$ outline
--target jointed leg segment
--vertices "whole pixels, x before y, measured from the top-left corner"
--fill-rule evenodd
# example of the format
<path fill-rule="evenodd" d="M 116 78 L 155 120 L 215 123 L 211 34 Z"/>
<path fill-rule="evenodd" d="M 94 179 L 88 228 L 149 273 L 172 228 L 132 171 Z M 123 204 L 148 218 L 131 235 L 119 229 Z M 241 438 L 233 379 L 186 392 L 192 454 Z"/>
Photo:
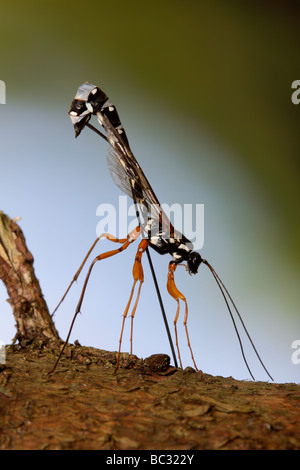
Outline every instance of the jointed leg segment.
<path fill-rule="evenodd" d="M 53 368 L 48 374 L 53 373 L 62 355 L 66 345 L 68 343 L 75 320 L 80 311 L 88 282 L 93 268 L 96 262 L 113 256 L 123 251 L 140 236 L 140 227 L 136 227 L 126 238 L 119 239 L 110 234 L 106 233 L 101 234 L 95 241 L 89 250 L 63 297 L 53 313 L 63 301 L 72 285 L 77 279 L 94 247 L 101 238 L 105 238 L 115 243 L 119 243 L 122 245 L 118 248 L 101 254 L 96 257 L 91 264 L 87 273 L 81 293 L 69 331 L 65 342 L 61 350 L 58 358 Z M 120 362 L 121 345 L 122 341 L 125 322 L 132 300 L 136 284 L 139 282 L 139 286 L 137 296 L 132 311 L 131 318 L 130 353 L 132 355 L 133 321 L 139 300 L 142 285 L 144 281 L 144 275 L 141 261 L 143 253 L 146 251 L 149 243 L 146 239 L 142 239 L 138 247 L 132 272 L 134 280 L 129 299 L 123 314 L 123 318 L 119 343 L 119 347 L 115 372 L 118 370 Z M 177 267 L 176 263 L 169 262 L 167 289 L 169 293 L 177 302 L 177 308 L 174 323 L 176 343 L 180 365 L 182 367 L 181 359 L 178 341 L 177 328 L 177 322 L 179 317 L 180 307 L 179 299 L 185 303 L 185 310 L 184 323 L 188 345 L 195 368 L 198 372 L 190 343 L 187 325 L 188 309 L 186 298 L 177 288 L 174 279 L 174 273 Z"/>
<path fill-rule="evenodd" d="M 144 275 L 142 266 L 141 261 L 142 256 L 148 246 L 148 241 L 143 238 L 138 247 L 132 272 L 134 280 L 130 296 L 126 307 L 124 312 L 123 317 L 121 332 L 119 342 L 119 349 L 118 353 L 117 364 L 115 372 L 118 370 L 120 361 L 121 346 L 125 322 L 130 306 L 133 297 L 135 286 L 139 280 L 139 287 L 136 299 L 131 315 L 131 324 L 130 347 L 130 354 L 132 354 L 133 325 L 133 321 L 139 300 L 142 284 L 144 281 Z"/>
<path fill-rule="evenodd" d="M 54 316 L 55 313 L 61 304 L 64 300 L 74 282 L 76 281 L 80 274 L 86 262 L 94 248 L 98 242 L 101 238 L 106 238 L 106 239 L 116 243 L 124 244 L 127 240 L 127 238 L 121 239 L 119 239 L 112 235 L 108 233 L 102 233 L 94 242 L 87 253 L 84 259 L 76 273 L 73 278 L 66 291 L 61 299 L 59 303 L 54 310 L 51 316 Z"/>
<path fill-rule="evenodd" d="M 58 358 L 52 370 L 48 374 L 53 373 L 58 363 L 68 341 L 70 337 L 71 332 L 77 316 L 80 311 L 86 289 L 92 269 L 96 262 L 113 256 L 123 251 L 140 236 L 140 227 L 136 227 L 125 239 L 118 239 L 112 235 L 105 233 L 98 237 L 92 246 L 74 277 L 66 293 L 63 298 L 65 297 L 68 291 L 72 284 L 78 277 L 89 255 L 99 239 L 102 238 L 106 238 L 113 242 L 122 243 L 121 247 L 117 249 L 110 251 L 104 253 L 97 256 L 93 261 L 90 266 L 87 274 L 85 280 L 82 290 L 80 298 L 77 306 L 75 312 L 68 334 L 64 344 L 61 350 Z"/>
<path fill-rule="evenodd" d="M 197 365 L 196 365 L 193 354 L 189 338 L 188 330 L 187 325 L 188 313 L 188 309 L 187 302 L 185 297 L 177 288 L 174 279 L 174 273 L 177 267 L 177 266 L 174 262 L 170 262 L 169 265 L 167 287 L 167 289 L 170 295 L 176 300 L 177 304 L 177 309 L 174 322 L 176 345 L 178 353 L 178 358 L 182 369 L 182 365 L 179 348 L 177 330 L 177 322 L 179 315 L 180 310 L 180 306 L 179 299 L 183 300 L 185 304 L 185 310 L 184 323 L 188 345 L 194 365 L 195 369 L 198 371 Z"/>

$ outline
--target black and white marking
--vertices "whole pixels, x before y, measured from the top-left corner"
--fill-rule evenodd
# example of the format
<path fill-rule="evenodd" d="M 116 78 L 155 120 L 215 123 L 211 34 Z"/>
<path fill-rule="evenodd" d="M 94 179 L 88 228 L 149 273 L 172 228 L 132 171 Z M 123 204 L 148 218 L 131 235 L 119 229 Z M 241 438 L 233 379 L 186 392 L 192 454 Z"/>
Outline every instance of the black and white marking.
<path fill-rule="evenodd" d="M 182 234 L 173 227 L 163 210 L 147 179 L 132 152 L 125 132 L 115 107 L 110 102 L 106 94 L 99 88 L 86 82 L 78 88 L 77 94 L 71 104 L 69 112 L 75 131 L 76 138 L 87 124 L 91 127 L 105 139 L 109 142 L 110 146 L 107 157 L 109 169 L 114 182 L 118 187 L 132 198 L 140 206 L 143 220 L 141 226 L 145 238 L 149 241 L 149 245 L 160 254 L 171 254 L 172 260 L 169 264 L 169 274 L 174 288 L 173 274 L 177 265 L 186 262 L 187 271 L 191 274 L 196 274 L 201 263 L 209 268 L 221 292 L 229 312 L 239 341 L 242 354 L 250 375 L 254 379 L 245 357 L 242 344 L 230 306 L 234 309 L 262 366 L 270 378 L 273 380 L 263 363 L 255 347 L 236 306 L 222 281 L 208 261 L 202 258 L 200 254 L 194 251 L 192 243 Z M 105 136 L 88 123 L 92 115 L 96 115 L 100 124 L 105 131 Z M 186 297 L 182 297 L 186 303 Z"/>
<path fill-rule="evenodd" d="M 140 205 L 144 222 L 142 226 L 144 237 L 149 240 L 149 245 L 160 254 L 170 254 L 174 263 L 179 264 L 187 261 L 187 268 L 190 274 L 196 274 L 202 259 L 200 254 L 193 251 L 193 244 L 181 233 L 175 230 L 167 217 L 162 210 L 159 202 L 141 168 L 134 156 L 130 148 L 128 139 L 115 107 L 109 100 L 107 96 L 100 88 L 88 83 L 84 83 L 79 88 L 70 108 L 69 112 L 75 131 L 75 136 L 78 136 L 90 119 L 92 115 L 96 115 L 99 123 L 105 130 L 107 139 L 111 146 L 107 156 L 109 170 L 116 185 Z"/>

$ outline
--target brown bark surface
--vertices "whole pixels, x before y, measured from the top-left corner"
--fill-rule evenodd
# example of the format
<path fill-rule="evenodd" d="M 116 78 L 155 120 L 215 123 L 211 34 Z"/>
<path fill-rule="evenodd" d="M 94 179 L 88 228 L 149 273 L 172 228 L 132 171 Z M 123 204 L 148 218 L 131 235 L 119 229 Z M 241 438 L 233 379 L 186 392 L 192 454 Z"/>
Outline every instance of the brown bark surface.
<path fill-rule="evenodd" d="M 116 354 L 95 349 L 73 345 L 66 348 L 66 352 L 53 375 L 47 376 L 59 352 L 46 347 L 41 349 L 27 347 L 23 350 L 14 345 L 7 353 L 7 361 L 0 373 L 0 420 L 1 424 L 0 449 L 88 449 L 133 450 L 148 449 L 152 450 L 223 449 L 300 449 L 300 386 L 293 384 L 271 384 L 263 382 L 238 381 L 231 378 L 215 377 L 199 373 L 190 368 L 183 370 L 168 367 L 168 356 L 158 355 L 145 361 L 123 354 L 120 368 L 115 375 Z"/>
<path fill-rule="evenodd" d="M 59 354 L 60 341 L 33 270 L 33 258 L 26 246 L 24 237 L 18 225 L 0 211 L 0 277 L 6 285 L 16 322 L 18 344 L 6 347 L 6 364 L 0 364 L 0 449 L 85 449 L 134 450 L 243 449 L 300 449 L 300 386 L 293 384 L 271 384 L 263 382 L 238 381 L 231 378 L 213 377 L 189 368 L 183 370 L 170 367 L 168 356 L 159 354 L 144 360 L 122 353 L 119 371 L 115 373 L 117 354 L 77 345 L 68 345 L 54 374 L 48 375 Z"/>
<path fill-rule="evenodd" d="M 27 247 L 23 233 L 18 224 L 0 210 L 0 278 L 5 284 L 16 323 L 17 332 L 15 337 L 23 344 L 27 343 L 38 342 L 45 343 L 57 341 L 59 337 L 51 318 L 38 281 L 35 275 L 33 265 L 33 257 Z"/>

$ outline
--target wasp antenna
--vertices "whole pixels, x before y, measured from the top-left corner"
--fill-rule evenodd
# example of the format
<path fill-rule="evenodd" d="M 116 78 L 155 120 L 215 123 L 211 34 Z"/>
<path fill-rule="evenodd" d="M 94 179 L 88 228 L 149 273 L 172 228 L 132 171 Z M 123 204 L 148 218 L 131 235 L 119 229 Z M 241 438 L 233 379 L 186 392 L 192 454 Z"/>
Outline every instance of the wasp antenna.
<path fill-rule="evenodd" d="M 253 380 L 255 380 L 255 379 L 251 371 L 247 361 L 245 355 L 242 343 L 235 320 L 226 297 L 221 284 L 215 271 L 209 263 L 205 260 L 203 260 L 203 263 L 207 265 L 216 281 L 219 288 L 221 292 L 228 309 L 234 328 L 239 342 L 242 355 L 243 358 L 246 366 Z"/>
<path fill-rule="evenodd" d="M 207 265 L 216 281 L 219 288 L 226 304 L 232 320 L 239 342 L 243 358 L 251 377 L 255 380 L 253 375 L 250 370 L 244 352 L 241 339 L 231 310 L 226 296 L 227 295 L 233 307 L 236 312 L 245 332 L 256 355 L 263 368 L 272 381 L 274 380 L 268 371 L 263 362 L 258 352 L 248 331 L 238 310 L 233 300 L 226 287 L 212 266 L 208 262 L 207 260 L 203 260 L 203 263 Z"/>

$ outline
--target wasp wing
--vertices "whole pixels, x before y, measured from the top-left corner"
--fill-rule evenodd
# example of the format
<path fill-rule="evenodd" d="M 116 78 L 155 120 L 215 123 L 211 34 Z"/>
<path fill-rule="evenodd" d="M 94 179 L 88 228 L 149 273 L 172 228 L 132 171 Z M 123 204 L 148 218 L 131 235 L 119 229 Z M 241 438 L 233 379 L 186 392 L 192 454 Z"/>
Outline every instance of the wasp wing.
<path fill-rule="evenodd" d="M 121 122 L 117 111 L 115 107 L 110 101 L 105 93 L 98 87 L 86 82 L 80 86 L 70 108 L 69 113 L 75 129 L 75 134 L 77 137 L 86 125 L 92 127 L 88 122 L 92 114 L 96 115 L 100 124 L 106 132 L 106 136 L 100 133 L 109 143 L 111 147 L 108 154 L 108 166 L 114 182 L 118 187 L 132 198 L 134 202 L 139 204 L 143 215 L 144 221 L 150 218 L 152 223 L 158 227 L 157 233 L 168 233 L 172 236 L 174 229 L 165 213 L 162 209 L 148 181 L 133 154 L 130 148 L 127 136 Z"/>
<path fill-rule="evenodd" d="M 110 122 L 108 117 L 98 113 L 98 120 L 106 132 L 107 139 L 111 146 L 107 155 L 108 166 L 113 180 L 118 187 L 140 205 L 143 215 L 144 220 L 147 220 L 146 214 L 152 219 L 156 220 L 165 232 L 172 234 L 174 233 L 174 229 L 168 218 L 162 208 L 142 169 L 135 158 L 127 142 L 124 142 L 118 132 Z"/>

